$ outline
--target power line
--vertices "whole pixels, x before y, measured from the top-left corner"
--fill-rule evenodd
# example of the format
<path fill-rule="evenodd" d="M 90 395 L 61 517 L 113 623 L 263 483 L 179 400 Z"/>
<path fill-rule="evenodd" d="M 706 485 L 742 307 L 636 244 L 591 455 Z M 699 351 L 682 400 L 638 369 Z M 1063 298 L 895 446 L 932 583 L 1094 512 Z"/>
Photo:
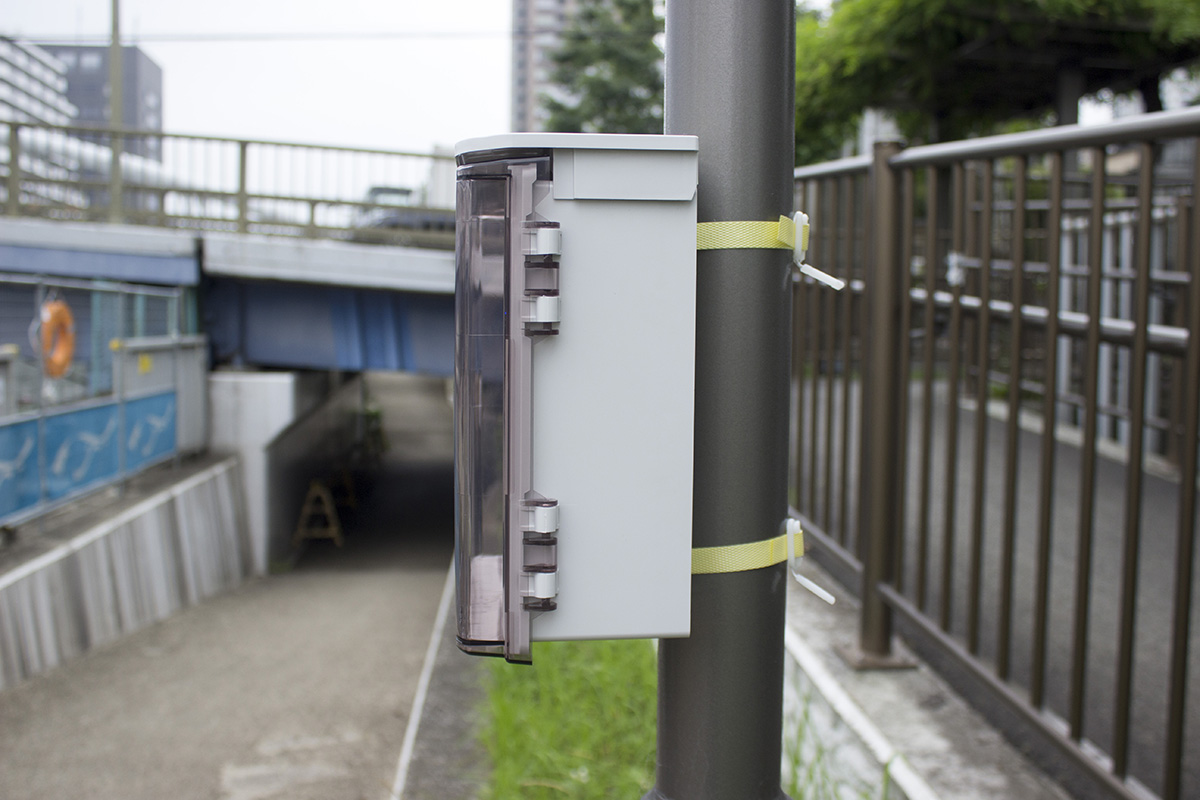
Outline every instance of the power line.
<path fill-rule="evenodd" d="M 402 32 L 398 31 L 323 32 L 252 32 L 230 33 L 162 33 L 140 34 L 129 37 L 122 44 L 154 43 L 272 42 L 392 40 L 498 38 L 513 35 L 508 31 L 419 31 Z M 108 44 L 109 36 L 102 34 L 71 35 L 22 35 L 13 38 L 52 44 L 80 44 L 91 45 Z"/>
<path fill-rule="evenodd" d="M 296 42 L 393 40 L 458 40 L 492 38 L 530 38 L 542 35 L 561 36 L 570 32 L 569 28 L 533 28 L 512 30 L 442 31 L 364 31 L 342 32 L 316 31 L 294 32 L 163 33 L 139 34 L 128 38 L 123 44 L 157 43 Z M 10 34 L 11 38 L 56 45 L 98 45 L 109 44 L 109 34 L 61 35 L 38 35 Z M 657 31 L 622 31 L 589 35 L 594 38 L 621 38 L 654 35 Z"/>

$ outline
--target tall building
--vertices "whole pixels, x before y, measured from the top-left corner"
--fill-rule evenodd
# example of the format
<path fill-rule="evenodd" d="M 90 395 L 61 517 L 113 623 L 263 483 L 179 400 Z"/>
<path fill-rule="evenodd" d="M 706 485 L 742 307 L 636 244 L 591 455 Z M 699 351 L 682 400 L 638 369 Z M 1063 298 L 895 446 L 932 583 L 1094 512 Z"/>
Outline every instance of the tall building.
<path fill-rule="evenodd" d="M 36 45 L 26 41 L 0 36 L 0 121 L 52 126 L 69 125 L 74 121 L 77 109 L 67 98 L 66 67 L 59 60 Z M 31 138 L 27 132 L 19 137 L 22 147 L 19 163 L 23 171 L 48 180 L 22 184 L 22 196 L 38 202 L 79 207 L 86 202 L 84 193 L 69 184 L 78 176 L 71 157 L 60 148 L 30 148 Z M 10 145 L 8 130 L 3 130 L 1 141 L 6 148 Z M 48 137 L 35 137 L 43 146 L 48 143 Z M 0 193 L 7 200 L 7 181 Z"/>
<path fill-rule="evenodd" d="M 69 100 L 67 93 L 68 85 L 65 65 L 51 54 L 34 44 L 0 36 L 0 120 L 50 125 L 67 125 L 76 117 L 77 109 Z"/>
<path fill-rule="evenodd" d="M 105 46 L 42 44 L 41 48 L 65 65 L 67 82 L 67 99 L 78 108 L 78 123 L 109 127 L 109 48 Z M 126 129 L 162 132 L 163 114 L 163 75 L 161 67 L 136 46 L 122 46 L 122 124 Z M 157 160 L 161 160 L 161 143 L 156 137 L 126 139 L 125 151 Z"/>
<path fill-rule="evenodd" d="M 550 81 L 553 65 L 550 56 L 560 45 L 562 33 L 576 12 L 579 0 L 513 0 L 512 123 L 512 131 L 542 131 L 547 118 L 539 103 L 540 96 L 553 91 Z"/>

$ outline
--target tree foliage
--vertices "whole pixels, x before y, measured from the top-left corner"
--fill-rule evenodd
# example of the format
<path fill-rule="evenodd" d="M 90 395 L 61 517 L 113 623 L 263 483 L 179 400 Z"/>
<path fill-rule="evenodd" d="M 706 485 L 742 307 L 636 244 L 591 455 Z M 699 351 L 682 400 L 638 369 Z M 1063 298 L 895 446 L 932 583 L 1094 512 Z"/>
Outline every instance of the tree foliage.
<path fill-rule="evenodd" d="M 662 133 L 663 128 L 663 54 L 654 38 L 663 31 L 663 21 L 654 14 L 653 0 L 582 0 L 575 18 L 564 34 L 561 48 L 552 56 L 555 67 L 551 79 L 560 90 L 561 97 L 542 95 L 542 105 L 550 113 L 546 130 L 569 132 Z"/>
<path fill-rule="evenodd" d="M 1088 72 L 1088 92 L 1107 86 L 1128 92 L 1171 65 L 1200 57 L 1200 4 L 1194 0 L 994 0 L 840 0 L 826 20 L 800 13 L 797 22 L 797 159 L 827 159 L 866 107 L 881 107 L 894 112 L 904 133 L 909 137 L 951 139 L 992 130 L 998 124 L 1018 117 L 1039 118 L 1052 109 L 1057 71 L 1063 65 L 1086 65 L 1096 54 L 1129 66 L 1124 71 Z"/>

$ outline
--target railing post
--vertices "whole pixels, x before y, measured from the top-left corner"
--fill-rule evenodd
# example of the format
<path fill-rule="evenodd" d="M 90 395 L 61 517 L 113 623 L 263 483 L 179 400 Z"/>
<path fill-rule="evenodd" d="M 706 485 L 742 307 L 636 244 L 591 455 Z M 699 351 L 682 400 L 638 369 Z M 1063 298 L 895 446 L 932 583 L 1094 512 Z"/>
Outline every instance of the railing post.
<path fill-rule="evenodd" d="M 172 386 L 175 394 L 174 407 L 176 436 L 174 447 L 173 467 L 178 468 L 182 461 L 181 450 L 179 444 L 180 440 L 181 422 L 183 418 L 181 404 L 184 392 L 181 385 L 182 367 L 182 347 L 180 317 L 183 291 L 182 287 L 176 287 L 175 291 L 168 301 L 170 309 L 168 316 L 172 341 Z"/>
<path fill-rule="evenodd" d="M 113 223 L 123 222 L 123 177 L 121 167 L 121 154 L 124 148 L 124 138 L 122 134 L 125 125 L 123 91 L 123 53 L 120 40 L 120 15 L 119 0 L 111 0 L 111 35 L 109 47 L 109 118 L 111 155 L 110 178 L 109 221 Z"/>
<path fill-rule="evenodd" d="M 869 182 L 871 197 L 870 237 L 871 245 L 864 290 L 864 365 L 862 395 L 862 431 L 860 465 L 860 528 L 857 543 L 862 569 L 860 632 L 857 647 L 841 649 L 842 656 L 856 668 L 907 666 L 891 654 L 892 613 L 879 591 L 879 585 L 894 580 L 896 528 L 901 522 L 896 515 L 900 484 L 897 406 L 903 376 L 899 375 L 900 349 L 907 341 L 907 332 L 899 330 L 901 305 L 899 271 L 898 182 L 889 161 L 901 150 L 896 142 L 876 142 Z"/>
<path fill-rule="evenodd" d="M 238 178 L 237 196 L 238 214 L 237 226 L 240 233 L 246 233 L 248 229 L 248 191 L 247 187 L 248 153 L 249 142 L 242 139 L 239 143 Z"/>
<path fill-rule="evenodd" d="M 119 129 L 111 132 L 110 137 L 111 154 L 110 173 L 109 222 L 118 223 L 123 221 L 124 184 L 122 171 L 121 154 L 124 147 L 124 138 Z"/>
<path fill-rule="evenodd" d="M 48 486 L 46 442 L 46 392 L 45 353 L 40 344 L 41 338 L 41 330 L 39 326 L 36 333 L 37 351 L 37 448 L 38 492 L 37 507 L 42 507 L 48 501 Z M 40 327 L 41 310 L 48 298 L 48 289 L 40 279 L 36 287 L 34 313 Z M 44 515 L 39 515 L 39 535 L 44 519 Z"/>
<path fill-rule="evenodd" d="M 20 360 L 20 353 L 18 345 L 12 344 L 0 345 L 0 375 L 4 382 L 4 389 L 0 397 L 0 416 L 6 416 L 16 414 L 18 410 L 19 395 L 16 383 L 17 377 L 17 366 Z"/>
<path fill-rule="evenodd" d="M 7 185 L 6 214 L 15 216 L 19 213 L 20 203 L 20 187 L 21 177 L 20 158 L 21 154 L 20 141 L 20 125 L 15 122 L 8 122 L 9 173 L 7 179 Z"/>

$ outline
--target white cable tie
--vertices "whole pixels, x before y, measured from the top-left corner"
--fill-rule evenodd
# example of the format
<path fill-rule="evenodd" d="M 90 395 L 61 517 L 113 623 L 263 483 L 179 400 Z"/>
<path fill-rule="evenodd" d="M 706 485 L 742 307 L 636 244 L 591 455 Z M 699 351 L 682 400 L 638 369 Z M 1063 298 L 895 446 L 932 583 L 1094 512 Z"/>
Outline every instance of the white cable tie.
<path fill-rule="evenodd" d="M 830 605 L 834 605 L 837 599 L 830 593 L 803 575 L 797 574 L 795 576 L 800 585 L 817 597 Z"/>
<path fill-rule="evenodd" d="M 801 526 L 799 520 L 790 517 L 784 520 L 784 528 L 786 541 L 788 565 L 790 573 L 799 580 L 800 576 L 797 570 L 797 562 L 795 549 L 795 537 L 801 533 Z"/>
<path fill-rule="evenodd" d="M 809 217 L 803 212 L 797 212 L 793 215 L 794 233 L 794 243 L 793 247 L 794 253 L 793 260 L 798 265 L 803 264 L 805 260 L 809 242 L 810 228 Z"/>
<path fill-rule="evenodd" d="M 795 544 L 796 537 L 800 535 L 802 530 L 800 520 L 788 516 L 784 521 L 783 525 L 786 539 L 788 567 L 790 572 L 800 585 L 820 599 L 831 605 L 835 604 L 837 598 L 798 571 L 798 561 Z"/>
<path fill-rule="evenodd" d="M 845 287 L 845 282 L 826 273 L 810 265 L 805 262 L 809 242 L 810 228 L 809 217 L 803 212 L 796 212 L 793 217 L 795 228 L 794 261 L 801 273 L 807 275 L 821 283 L 839 291 Z"/>
<path fill-rule="evenodd" d="M 845 288 L 845 282 L 826 273 L 806 263 L 800 263 L 799 268 L 801 273 L 813 278 L 819 282 L 839 291 Z"/>

